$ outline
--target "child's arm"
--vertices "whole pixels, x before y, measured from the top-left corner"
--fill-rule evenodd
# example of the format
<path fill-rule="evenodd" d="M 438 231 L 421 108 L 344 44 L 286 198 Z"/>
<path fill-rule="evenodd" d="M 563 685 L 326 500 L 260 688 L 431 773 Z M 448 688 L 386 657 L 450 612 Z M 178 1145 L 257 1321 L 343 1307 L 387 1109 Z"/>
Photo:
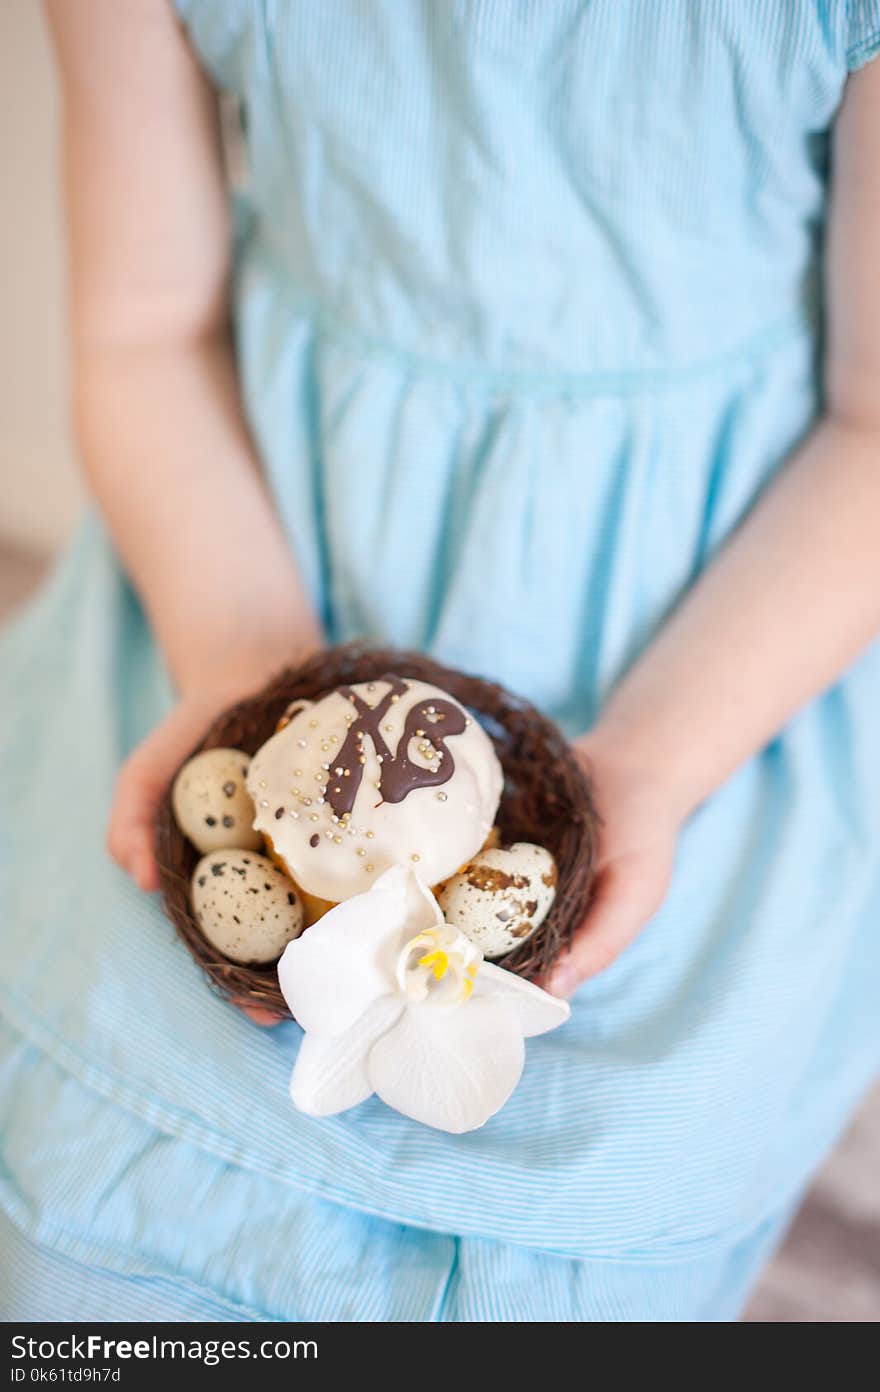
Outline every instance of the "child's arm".
<path fill-rule="evenodd" d="M 295 653 L 320 643 L 319 631 L 258 472 L 238 396 L 228 320 L 229 232 L 214 93 L 197 66 L 167 0 L 48 0 L 47 9 L 60 65 L 64 107 L 66 193 L 69 225 L 74 408 L 79 445 L 88 479 L 148 613 L 182 698 L 179 707 L 123 767 L 112 815 L 108 845 L 117 860 L 147 889 L 155 885 L 151 824 L 157 799 L 168 777 L 217 711 Z"/>
<path fill-rule="evenodd" d="M 828 324 L 824 418 L 617 689 L 596 727 L 579 744 L 594 771 L 605 823 L 595 897 L 569 959 L 560 963 L 552 984 L 563 993 L 610 963 L 639 931 L 664 898 L 678 830 L 687 815 L 744 760 L 760 749 L 802 704 L 831 684 L 880 630 L 880 63 L 871 64 L 850 80 L 835 132 L 833 193 L 825 275 Z"/>

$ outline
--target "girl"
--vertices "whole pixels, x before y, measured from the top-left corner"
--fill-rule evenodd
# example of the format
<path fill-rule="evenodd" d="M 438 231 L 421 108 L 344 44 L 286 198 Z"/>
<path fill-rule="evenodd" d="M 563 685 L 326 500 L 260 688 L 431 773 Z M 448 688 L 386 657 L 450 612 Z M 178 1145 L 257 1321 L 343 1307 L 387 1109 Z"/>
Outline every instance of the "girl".
<path fill-rule="evenodd" d="M 63 83 L 77 433 L 103 526 L 92 516 L 48 589 L 3 646 L 3 1238 L 11 1272 L 6 1318 L 729 1321 L 879 1061 L 880 651 L 867 645 L 880 628 L 880 64 L 880 0 L 178 0 L 49 0 Z M 356 635 L 415 647 L 505 681 L 562 722 L 592 772 L 605 824 L 595 896 L 552 987 L 576 998 L 569 1026 L 536 1042 L 515 1099 L 480 1132 L 455 1138 L 412 1125 L 374 1102 L 320 1123 L 289 1110 L 284 1096 L 297 1028 L 261 1029 L 211 996 L 153 899 L 152 815 L 165 782 L 216 711 L 299 653 Z M 217 93 L 240 103 L 249 169 L 231 209 L 221 168 Z"/>

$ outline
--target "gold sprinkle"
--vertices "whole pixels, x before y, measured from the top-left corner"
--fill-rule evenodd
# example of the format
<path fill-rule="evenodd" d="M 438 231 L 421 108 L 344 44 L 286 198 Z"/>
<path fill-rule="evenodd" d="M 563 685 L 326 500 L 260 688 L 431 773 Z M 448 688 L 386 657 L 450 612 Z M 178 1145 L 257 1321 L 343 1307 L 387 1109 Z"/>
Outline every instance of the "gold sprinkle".
<path fill-rule="evenodd" d="M 298 777 L 302 776 L 302 770 L 298 768 L 294 770 L 294 776 Z"/>
<path fill-rule="evenodd" d="M 367 839 L 373 839 L 375 834 L 373 830 L 367 830 L 365 834 L 366 834 Z"/>
<path fill-rule="evenodd" d="M 330 743 L 338 743 L 338 736 L 335 734 L 331 734 L 329 738 L 330 738 Z"/>
<path fill-rule="evenodd" d="M 312 728 L 317 728 L 319 722 L 315 719 L 309 720 L 309 726 Z"/>
<path fill-rule="evenodd" d="M 420 862 L 420 855 L 417 853 L 413 853 L 410 857 L 412 862 Z"/>
<path fill-rule="evenodd" d="M 359 847 L 356 851 L 356 853 L 359 857 L 363 857 L 366 853 L 364 849 Z"/>
<path fill-rule="evenodd" d="M 386 732 L 393 733 L 393 725 L 389 723 L 390 724 L 386 724 L 384 728 Z"/>
<path fill-rule="evenodd" d="M 307 806 L 312 806 L 312 799 L 309 797 L 305 797 L 301 799 L 302 805 Z"/>
<path fill-rule="evenodd" d="M 371 863 L 367 863 L 365 866 L 365 870 L 368 872 L 372 872 L 374 869 L 374 865 Z"/>
<path fill-rule="evenodd" d="M 266 780 L 260 780 L 259 785 L 260 789 L 264 789 L 268 786 Z"/>
<path fill-rule="evenodd" d="M 319 817 L 317 813 L 310 813 L 310 821 L 315 822 L 319 821 Z"/>
<path fill-rule="evenodd" d="M 350 776 L 350 771 L 347 767 L 343 772 L 343 776 L 348 777 Z"/>
<path fill-rule="evenodd" d="M 332 839 L 335 844 L 341 844 L 342 840 L 341 836 L 335 834 Z"/>
<path fill-rule="evenodd" d="M 425 733 L 424 729 L 417 729 L 415 732 L 416 737 L 424 737 Z"/>
<path fill-rule="evenodd" d="M 394 693 L 391 697 L 391 703 L 396 703 L 400 700 L 399 694 Z"/>
<path fill-rule="evenodd" d="M 447 794 L 441 791 L 436 794 L 437 800 L 443 802 L 447 801 Z"/>
<path fill-rule="evenodd" d="M 362 754 L 359 758 L 358 762 L 363 766 L 366 762 L 366 757 Z"/>

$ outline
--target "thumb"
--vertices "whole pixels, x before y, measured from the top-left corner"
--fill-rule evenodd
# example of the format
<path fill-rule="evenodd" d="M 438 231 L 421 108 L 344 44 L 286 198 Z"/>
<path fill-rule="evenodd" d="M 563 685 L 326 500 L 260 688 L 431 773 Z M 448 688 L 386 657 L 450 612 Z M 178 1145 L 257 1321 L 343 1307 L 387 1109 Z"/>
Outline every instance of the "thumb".
<path fill-rule="evenodd" d="M 154 822 L 159 800 L 182 759 L 204 731 L 206 713 L 199 708 L 181 704 L 133 751 L 122 767 L 118 777 L 108 825 L 107 846 L 112 858 L 146 891 L 154 891 L 159 884 L 154 849 Z"/>

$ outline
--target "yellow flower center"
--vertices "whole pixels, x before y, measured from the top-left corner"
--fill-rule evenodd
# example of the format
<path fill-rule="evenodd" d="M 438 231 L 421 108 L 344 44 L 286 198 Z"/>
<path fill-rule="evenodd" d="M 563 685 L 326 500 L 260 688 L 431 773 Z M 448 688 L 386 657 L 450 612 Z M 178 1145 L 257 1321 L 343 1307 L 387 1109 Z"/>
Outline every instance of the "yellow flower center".
<path fill-rule="evenodd" d="M 435 928 L 424 931 L 408 941 L 398 956 L 397 979 L 401 990 L 410 1001 L 450 1005 L 464 1003 L 471 995 L 483 956 L 470 940 L 449 925 L 443 924 Z"/>
<path fill-rule="evenodd" d="M 417 966 L 432 967 L 434 979 L 442 980 L 450 968 L 448 954 L 438 948 L 418 959 Z"/>

